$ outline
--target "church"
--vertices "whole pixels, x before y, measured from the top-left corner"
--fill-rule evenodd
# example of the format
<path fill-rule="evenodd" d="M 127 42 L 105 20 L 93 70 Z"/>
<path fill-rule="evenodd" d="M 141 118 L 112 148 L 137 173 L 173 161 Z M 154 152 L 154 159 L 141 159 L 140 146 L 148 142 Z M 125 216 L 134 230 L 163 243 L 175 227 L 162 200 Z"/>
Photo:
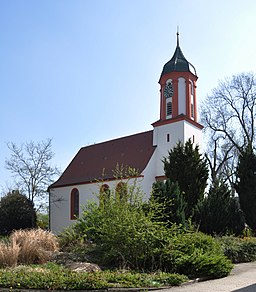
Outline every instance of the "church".
<path fill-rule="evenodd" d="M 197 76 L 195 68 L 184 56 L 179 44 L 179 33 L 177 33 L 177 41 L 176 48 L 172 57 L 164 66 L 159 80 L 160 88 L 160 119 L 152 123 L 153 129 L 148 131 L 100 143 L 87 146 L 80 149 L 58 180 L 49 187 L 49 201 L 50 229 L 55 233 L 59 233 L 66 227 L 75 222 L 81 213 L 82 207 L 89 200 L 95 199 L 95 194 L 99 194 L 102 189 L 106 190 L 118 187 L 118 183 L 122 184 L 126 183 L 124 179 L 118 181 L 113 171 L 116 169 L 117 165 L 124 167 L 130 167 L 136 169 L 136 177 L 129 178 L 129 184 L 135 179 L 139 178 L 140 186 L 146 197 L 149 198 L 153 183 L 159 180 L 165 180 L 163 164 L 162 159 L 168 155 L 168 151 L 174 147 L 179 141 L 185 143 L 189 138 L 193 143 L 201 145 L 202 139 L 202 125 L 197 122 L 197 107 L 196 88 Z"/>

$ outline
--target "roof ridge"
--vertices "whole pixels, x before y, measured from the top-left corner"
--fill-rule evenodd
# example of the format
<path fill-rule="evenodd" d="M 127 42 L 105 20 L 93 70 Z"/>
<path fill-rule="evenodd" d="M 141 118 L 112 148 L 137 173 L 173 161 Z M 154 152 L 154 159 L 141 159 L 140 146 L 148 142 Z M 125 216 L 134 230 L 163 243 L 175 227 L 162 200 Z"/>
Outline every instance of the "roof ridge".
<path fill-rule="evenodd" d="M 132 134 L 125 136 L 120 137 L 111 139 L 106 141 L 99 142 L 85 146 L 84 146 L 79 149 L 82 149 L 95 146 L 97 145 L 113 142 L 119 140 L 125 139 L 126 138 L 130 138 L 130 137 L 144 134 L 148 133 L 153 131 L 154 130 L 149 130 L 147 131 L 146 131 L 138 133 Z"/>

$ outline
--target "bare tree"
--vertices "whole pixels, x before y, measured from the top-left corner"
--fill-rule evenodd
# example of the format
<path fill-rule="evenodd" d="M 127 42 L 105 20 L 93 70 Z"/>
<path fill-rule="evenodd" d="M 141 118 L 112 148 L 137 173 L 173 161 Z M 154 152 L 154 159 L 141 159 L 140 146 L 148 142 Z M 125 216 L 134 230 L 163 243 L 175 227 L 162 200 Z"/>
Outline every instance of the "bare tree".
<path fill-rule="evenodd" d="M 42 141 L 37 143 L 33 142 L 28 142 L 23 144 L 19 146 L 11 142 L 7 144 L 11 154 L 10 158 L 6 160 L 6 168 L 11 171 L 12 174 L 15 179 L 16 186 L 22 193 L 26 194 L 29 199 L 34 203 L 41 207 L 43 202 L 47 199 L 47 189 L 48 187 L 60 173 L 59 169 L 55 166 L 51 166 L 50 162 L 54 156 L 54 154 L 51 149 L 52 145 L 51 146 L 52 140 L 48 138 L 46 141 Z"/>
<path fill-rule="evenodd" d="M 202 122 L 205 127 L 205 131 L 208 136 L 208 144 L 207 159 L 210 165 L 212 180 L 219 178 L 223 178 L 232 185 L 234 182 L 234 171 L 236 167 L 238 156 L 246 146 L 253 150 L 255 139 L 254 121 L 256 117 L 256 79 L 254 73 L 242 73 L 226 79 L 222 82 L 220 82 L 217 88 L 213 89 L 212 93 L 206 97 L 201 109 Z"/>

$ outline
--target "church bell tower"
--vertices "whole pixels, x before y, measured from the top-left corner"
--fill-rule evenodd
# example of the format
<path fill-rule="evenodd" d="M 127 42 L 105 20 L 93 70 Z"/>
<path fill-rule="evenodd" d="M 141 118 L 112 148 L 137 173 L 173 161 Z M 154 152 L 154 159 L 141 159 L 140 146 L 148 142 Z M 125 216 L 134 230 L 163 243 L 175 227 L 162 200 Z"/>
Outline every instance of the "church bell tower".
<path fill-rule="evenodd" d="M 170 60 L 164 66 L 159 80 L 160 88 L 160 119 L 152 124 L 154 128 L 153 143 L 157 148 L 158 157 L 157 161 L 161 161 L 168 155 L 168 151 L 175 146 L 179 142 L 185 143 L 189 139 L 200 146 L 201 142 L 201 131 L 203 126 L 198 123 L 197 107 L 196 84 L 198 77 L 195 68 L 184 56 L 180 47 L 179 40 L 179 34 L 177 31 L 177 40 L 175 52 Z M 158 176 L 163 175 L 163 166 L 162 163 L 157 167 Z"/>

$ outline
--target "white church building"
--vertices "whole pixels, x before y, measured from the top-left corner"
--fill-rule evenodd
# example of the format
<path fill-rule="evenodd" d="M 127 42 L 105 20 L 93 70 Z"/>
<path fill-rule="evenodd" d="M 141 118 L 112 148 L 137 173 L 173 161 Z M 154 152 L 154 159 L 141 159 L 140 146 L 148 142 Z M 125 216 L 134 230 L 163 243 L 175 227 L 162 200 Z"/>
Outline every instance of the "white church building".
<path fill-rule="evenodd" d="M 152 185 L 156 181 L 165 179 L 164 169 L 162 159 L 168 155 L 168 151 L 172 148 L 180 141 L 184 144 L 189 138 L 194 143 L 201 145 L 203 126 L 198 123 L 197 116 L 196 82 L 198 78 L 195 69 L 192 64 L 187 61 L 183 54 L 179 45 L 179 35 L 177 32 L 177 45 L 174 53 L 172 57 L 164 66 L 159 80 L 160 88 L 160 119 L 152 124 L 153 128 L 152 130 L 84 147 L 81 148 L 58 180 L 49 187 L 50 205 L 50 229 L 55 233 L 61 232 L 64 228 L 75 222 L 76 218 L 81 214 L 82 207 L 88 200 L 95 199 L 95 193 L 100 193 L 100 186 L 99 181 L 103 182 L 104 190 L 115 187 L 118 183 L 113 172 L 117 165 L 128 166 L 136 169 L 142 189 L 148 198 L 150 196 Z"/>

